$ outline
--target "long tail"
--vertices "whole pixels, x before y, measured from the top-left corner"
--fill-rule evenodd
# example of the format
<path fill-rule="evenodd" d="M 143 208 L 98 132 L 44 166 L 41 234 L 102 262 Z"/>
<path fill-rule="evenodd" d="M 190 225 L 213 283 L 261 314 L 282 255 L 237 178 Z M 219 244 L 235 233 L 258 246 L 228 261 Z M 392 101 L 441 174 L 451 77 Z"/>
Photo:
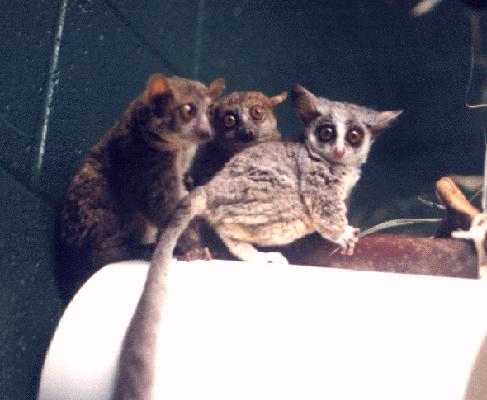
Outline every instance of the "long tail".
<path fill-rule="evenodd" d="M 151 263 L 151 269 L 161 269 L 161 266 L 167 267 L 172 259 L 174 250 L 177 244 L 179 238 L 193 218 L 201 213 L 206 207 L 206 194 L 203 188 L 198 187 L 187 196 L 181 200 L 162 233 L 153 255 Z"/>
<path fill-rule="evenodd" d="M 199 215 L 206 206 L 206 195 L 204 189 L 196 188 L 179 203 L 167 226 L 163 231 L 152 258 L 143 292 L 130 323 L 123 343 L 119 359 L 118 374 L 112 400 L 148 400 L 152 399 L 152 391 L 155 379 L 155 365 L 157 350 L 157 332 L 162 315 L 167 292 L 167 271 L 173 257 L 173 252 L 179 238 L 195 215 Z"/>

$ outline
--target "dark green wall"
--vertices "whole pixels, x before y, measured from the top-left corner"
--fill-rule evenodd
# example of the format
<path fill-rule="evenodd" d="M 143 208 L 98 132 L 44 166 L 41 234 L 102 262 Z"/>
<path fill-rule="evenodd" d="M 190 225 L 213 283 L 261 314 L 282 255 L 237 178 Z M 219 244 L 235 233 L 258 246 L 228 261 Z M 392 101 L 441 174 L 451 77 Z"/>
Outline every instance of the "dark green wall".
<path fill-rule="evenodd" d="M 377 141 L 351 204 L 351 219 L 362 228 L 391 216 L 422 216 L 431 212 L 414 199 L 418 194 L 432 194 L 434 179 L 445 174 L 481 174 L 483 160 L 483 117 L 480 112 L 466 109 L 464 99 L 467 84 L 470 52 L 469 14 L 455 0 L 446 0 L 431 14 L 414 20 L 407 12 L 415 2 L 398 0 L 292 1 L 143 0 L 121 1 L 65 0 L 59 2 L 14 0 L 1 5 L 0 22 L 0 304 L 0 399 L 29 399 L 34 397 L 39 371 L 46 347 L 62 308 L 56 292 L 52 271 L 53 221 L 67 185 L 86 149 L 96 142 L 120 115 L 130 100 L 142 90 L 149 73 L 156 72 L 198 78 L 207 83 L 217 77 L 226 77 L 228 90 L 261 90 L 270 96 L 289 89 L 297 81 L 317 94 L 383 109 L 405 109 L 399 123 Z M 285 135 L 291 137 L 299 132 L 300 126 L 289 101 L 278 109 L 279 124 Z"/>

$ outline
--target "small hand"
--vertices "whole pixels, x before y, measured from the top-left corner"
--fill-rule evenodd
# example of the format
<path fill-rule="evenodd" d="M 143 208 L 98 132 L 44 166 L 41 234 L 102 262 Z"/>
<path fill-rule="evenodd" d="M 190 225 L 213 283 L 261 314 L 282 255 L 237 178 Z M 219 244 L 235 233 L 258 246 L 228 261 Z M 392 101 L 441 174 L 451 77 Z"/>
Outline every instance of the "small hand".
<path fill-rule="evenodd" d="M 361 229 L 347 225 L 344 231 L 337 241 L 341 248 L 341 254 L 347 255 L 349 256 L 353 255 L 354 250 L 355 246 L 358 241 L 358 235 Z"/>

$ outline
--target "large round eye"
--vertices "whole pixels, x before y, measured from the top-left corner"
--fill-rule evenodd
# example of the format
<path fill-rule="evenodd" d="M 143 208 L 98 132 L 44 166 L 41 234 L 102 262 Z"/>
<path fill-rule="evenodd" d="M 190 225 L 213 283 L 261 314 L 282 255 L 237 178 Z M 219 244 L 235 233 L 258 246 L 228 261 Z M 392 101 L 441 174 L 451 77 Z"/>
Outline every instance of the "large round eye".
<path fill-rule="evenodd" d="M 185 121 L 189 121 L 196 116 L 196 107 L 192 104 L 187 103 L 189 104 L 185 104 L 180 107 L 179 111 L 181 118 Z"/>
<path fill-rule="evenodd" d="M 252 118 L 256 120 L 261 120 L 264 118 L 265 112 L 264 114 L 264 110 L 262 107 L 255 105 L 257 106 L 252 106 L 249 111 Z"/>
<path fill-rule="evenodd" d="M 233 128 L 237 123 L 237 119 L 234 113 L 227 113 L 224 117 L 223 119 L 224 125 L 227 128 Z"/>
<path fill-rule="evenodd" d="M 360 145 L 364 138 L 364 132 L 359 128 L 353 128 L 349 130 L 348 131 L 346 137 L 347 141 L 353 146 L 357 146 Z"/>
<path fill-rule="evenodd" d="M 335 127 L 332 125 L 322 125 L 317 128 L 317 135 L 318 139 L 322 142 L 329 142 L 335 139 L 336 138 L 336 134 Z"/>

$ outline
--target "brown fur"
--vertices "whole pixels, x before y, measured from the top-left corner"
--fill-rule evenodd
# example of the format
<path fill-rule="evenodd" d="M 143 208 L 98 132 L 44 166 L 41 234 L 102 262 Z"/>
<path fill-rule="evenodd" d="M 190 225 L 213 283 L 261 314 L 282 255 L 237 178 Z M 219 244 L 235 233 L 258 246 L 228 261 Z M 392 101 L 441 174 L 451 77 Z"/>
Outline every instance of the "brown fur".
<path fill-rule="evenodd" d="M 274 113 L 274 107 L 284 101 L 288 97 L 286 92 L 269 98 L 261 92 L 235 92 L 221 97 L 214 101 L 210 107 L 210 120 L 215 132 L 215 139 L 203 145 L 199 148 L 190 171 L 190 177 L 192 182 L 196 187 L 205 184 L 222 169 L 225 164 L 232 156 L 240 151 L 257 143 L 281 140 L 281 135 L 277 127 L 277 123 Z M 225 126 L 224 118 L 229 114 L 236 115 L 239 120 L 234 127 L 229 128 Z M 262 118 L 258 120 L 252 117 L 249 111 L 253 107 L 258 107 L 262 112 Z"/>
<path fill-rule="evenodd" d="M 183 183 L 183 175 L 187 170 L 197 148 L 197 144 L 211 139 L 213 135 L 207 116 L 207 108 L 213 98 L 219 95 L 224 85 L 223 80 L 217 80 L 207 87 L 199 82 L 176 77 L 166 78 L 161 75 L 154 75 L 149 79 L 145 91 L 131 103 L 121 118 L 98 143 L 89 150 L 78 171 L 69 186 L 60 219 L 60 246 L 58 268 L 61 288 L 67 298 L 85 280 L 103 265 L 122 260 L 150 256 L 152 248 L 146 242 L 155 239 L 154 234 L 164 223 L 180 199 L 187 193 Z"/>

